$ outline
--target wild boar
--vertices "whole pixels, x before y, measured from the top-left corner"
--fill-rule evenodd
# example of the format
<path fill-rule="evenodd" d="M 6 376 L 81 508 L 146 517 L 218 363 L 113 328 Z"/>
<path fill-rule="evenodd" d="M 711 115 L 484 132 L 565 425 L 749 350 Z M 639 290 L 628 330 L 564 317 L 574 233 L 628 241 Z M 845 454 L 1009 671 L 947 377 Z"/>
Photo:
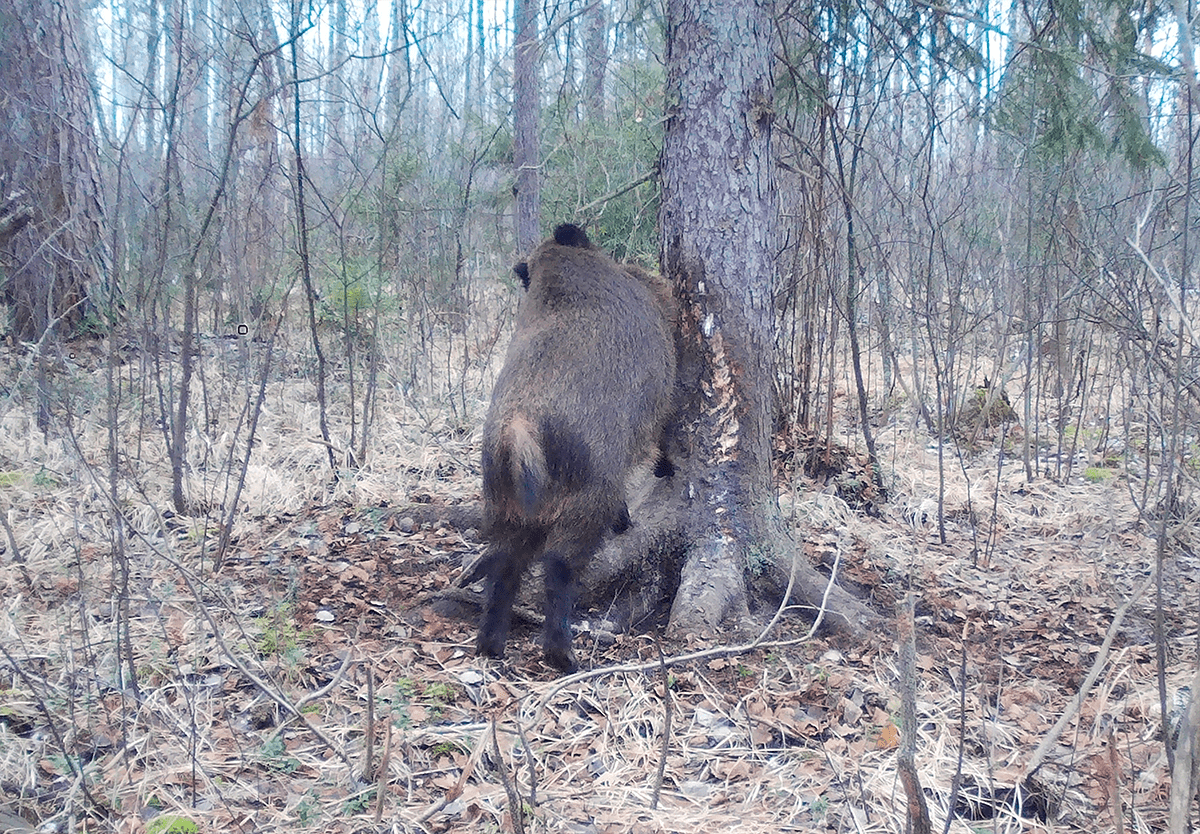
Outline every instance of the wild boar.
<path fill-rule="evenodd" d="M 527 288 L 484 426 L 482 458 L 486 551 L 482 564 L 487 586 L 477 643 L 479 655 L 503 657 L 515 599 L 525 570 L 540 558 L 545 576 L 544 660 L 563 671 L 576 669 L 570 627 L 578 574 L 609 532 L 622 532 L 631 524 L 625 484 L 634 468 L 656 461 L 665 424 L 673 411 L 676 361 L 670 288 L 644 270 L 620 265 L 596 248 L 579 227 L 564 223 L 515 270 Z M 669 474 L 660 461 L 656 474 Z"/>

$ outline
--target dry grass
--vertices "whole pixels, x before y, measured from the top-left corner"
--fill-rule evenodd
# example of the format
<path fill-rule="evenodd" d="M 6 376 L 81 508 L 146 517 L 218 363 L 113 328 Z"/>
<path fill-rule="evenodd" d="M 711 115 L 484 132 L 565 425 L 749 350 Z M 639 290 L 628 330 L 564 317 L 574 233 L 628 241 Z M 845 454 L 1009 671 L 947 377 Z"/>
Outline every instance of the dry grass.
<path fill-rule="evenodd" d="M 107 469 L 103 366 L 80 357 L 60 381 L 72 398 L 49 440 L 35 430 L 30 404 L 15 395 L 0 408 L 0 506 L 13 537 L 0 556 L 0 667 L 0 829 L 141 832 L 230 831 L 514 831 L 505 778 L 522 798 L 525 831 L 903 832 L 905 799 L 896 775 L 897 653 L 890 634 L 859 647 L 803 638 L 804 621 L 788 617 L 770 644 L 744 654 L 671 663 L 666 693 L 651 638 L 577 638 L 592 674 L 562 687 L 537 661 L 529 634 L 516 643 L 509 667 L 479 664 L 470 650 L 472 623 L 434 615 L 424 603 L 478 546 L 468 532 L 439 526 L 404 532 L 373 508 L 423 495 L 453 500 L 477 493 L 475 438 L 497 356 L 483 349 L 423 359 L 469 383 L 413 388 L 392 371 L 383 378 L 368 460 L 331 480 L 303 358 L 284 351 L 267 394 L 226 566 L 212 574 L 212 548 L 246 440 L 236 417 L 256 385 L 236 345 L 215 340 L 205 347 L 204 393 L 214 419 L 192 427 L 190 490 L 207 512 L 183 518 L 169 512 L 169 472 L 142 359 L 123 366 L 117 506 L 127 521 L 127 588 L 116 553 Z M 1033 481 L 1011 462 L 998 469 L 995 449 L 945 467 L 946 544 L 936 536 L 937 459 L 928 437 L 898 417 L 878 434 L 894 496 L 879 519 L 856 514 L 831 492 L 800 479 L 780 490 L 811 559 L 828 562 L 838 553 L 848 581 L 885 611 L 907 588 L 918 591 L 918 768 L 937 830 L 943 830 L 956 772 L 984 795 L 1019 785 L 1031 754 L 1075 694 L 1117 609 L 1154 565 L 1153 547 L 1122 471 L 1102 480 Z M 999 799 L 990 818 L 952 821 L 954 832 L 1112 831 L 1117 800 L 1129 831 L 1162 830 L 1168 788 L 1150 630 L 1154 600 L 1137 600 L 1092 692 L 1037 774 L 1039 796 L 1057 807 L 1051 822 Z M 1168 578 L 1168 691 L 1185 684 L 1195 666 L 1198 561 L 1180 552 Z M 348 389 L 340 379 L 331 393 L 334 446 L 349 445 Z M 671 724 L 659 804 L 652 810 L 670 698 Z M 662 645 L 669 659 L 716 644 L 695 640 Z M 20 377 L 23 357 L 10 352 L 1 357 L 9 380 Z"/>

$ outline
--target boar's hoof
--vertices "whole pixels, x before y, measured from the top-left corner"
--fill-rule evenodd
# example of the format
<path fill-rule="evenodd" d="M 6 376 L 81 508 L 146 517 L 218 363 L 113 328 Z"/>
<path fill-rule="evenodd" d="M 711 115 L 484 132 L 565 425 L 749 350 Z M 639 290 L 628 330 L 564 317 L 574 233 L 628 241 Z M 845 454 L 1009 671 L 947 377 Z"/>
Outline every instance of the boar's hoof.
<path fill-rule="evenodd" d="M 505 638 L 494 635 L 487 635 L 480 633 L 477 638 L 476 651 L 476 655 L 483 657 L 487 657 L 499 660 L 504 658 L 505 652 Z"/>
<path fill-rule="evenodd" d="M 547 646 L 542 654 L 545 662 L 564 673 L 575 673 L 578 669 L 574 656 L 570 648 L 554 647 Z"/>

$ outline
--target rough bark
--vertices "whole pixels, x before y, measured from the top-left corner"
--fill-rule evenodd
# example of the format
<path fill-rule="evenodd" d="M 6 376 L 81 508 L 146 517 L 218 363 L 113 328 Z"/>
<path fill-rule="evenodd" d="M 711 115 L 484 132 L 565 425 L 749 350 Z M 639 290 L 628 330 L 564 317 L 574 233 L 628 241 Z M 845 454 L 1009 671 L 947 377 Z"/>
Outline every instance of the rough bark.
<path fill-rule="evenodd" d="M 662 265 L 681 297 L 680 375 L 689 444 L 688 464 L 680 472 L 687 484 L 690 545 L 671 612 L 671 629 L 711 631 L 749 612 L 744 570 L 748 558 L 768 547 L 770 388 L 773 347 L 770 304 L 775 186 L 770 154 L 773 86 L 770 68 L 771 25 L 767 8 L 760 1 L 749 5 L 671 0 L 667 4 L 667 123 L 662 158 Z"/>
<path fill-rule="evenodd" d="M 529 252 L 539 241 L 541 236 L 539 227 L 540 205 L 538 125 L 539 120 L 537 11 L 539 7 L 531 0 L 514 0 L 514 16 L 516 31 L 514 54 L 514 160 L 515 172 L 514 195 L 516 199 L 515 227 L 518 252 Z"/>
<path fill-rule="evenodd" d="M 83 53 L 77 38 L 81 12 L 75 0 L 18 0 L 5 17 L 6 58 L 0 62 L 0 171 L 4 172 L 6 197 L 21 193 L 24 199 L 16 207 L 21 224 L 12 226 L 3 243 L 4 300 L 12 306 L 12 326 L 17 339 L 37 342 L 53 327 L 55 337 L 72 336 L 86 319 L 88 291 L 108 276 L 108 260 L 102 228 L 101 190 L 93 111 Z"/>
<path fill-rule="evenodd" d="M 662 265 L 680 300 L 679 369 L 681 392 L 679 470 L 675 478 L 677 526 L 686 545 L 669 621 L 671 632 L 714 632 L 735 625 L 759 603 L 776 595 L 794 565 L 799 598 L 810 603 L 819 601 L 826 582 L 797 551 L 782 527 L 770 474 L 774 356 L 772 297 L 776 201 L 771 139 L 773 112 L 772 48 L 774 31 L 767 3 L 731 4 L 715 1 L 667 0 L 667 121 L 662 157 Z M 876 616 L 844 592 L 832 595 L 833 625 L 857 634 Z"/>

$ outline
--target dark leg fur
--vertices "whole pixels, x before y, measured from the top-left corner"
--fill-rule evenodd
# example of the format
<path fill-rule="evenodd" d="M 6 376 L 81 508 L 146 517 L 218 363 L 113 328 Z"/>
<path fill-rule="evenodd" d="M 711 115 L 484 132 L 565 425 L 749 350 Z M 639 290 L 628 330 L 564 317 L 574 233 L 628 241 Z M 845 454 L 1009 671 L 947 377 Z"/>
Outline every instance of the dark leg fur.
<path fill-rule="evenodd" d="M 545 577 L 545 615 L 543 645 L 544 658 L 547 663 L 565 672 L 572 672 L 577 668 L 572 650 L 572 636 L 570 623 L 573 612 L 575 592 L 573 572 L 566 559 L 556 552 L 547 552 L 543 558 Z"/>
<path fill-rule="evenodd" d="M 485 601 L 477 638 L 477 654 L 502 659 L 512 618 L 512 607 L 519 591 L 523 565 L 515 556 L 512 550 L 493 554 L 489 567 Z"/>

